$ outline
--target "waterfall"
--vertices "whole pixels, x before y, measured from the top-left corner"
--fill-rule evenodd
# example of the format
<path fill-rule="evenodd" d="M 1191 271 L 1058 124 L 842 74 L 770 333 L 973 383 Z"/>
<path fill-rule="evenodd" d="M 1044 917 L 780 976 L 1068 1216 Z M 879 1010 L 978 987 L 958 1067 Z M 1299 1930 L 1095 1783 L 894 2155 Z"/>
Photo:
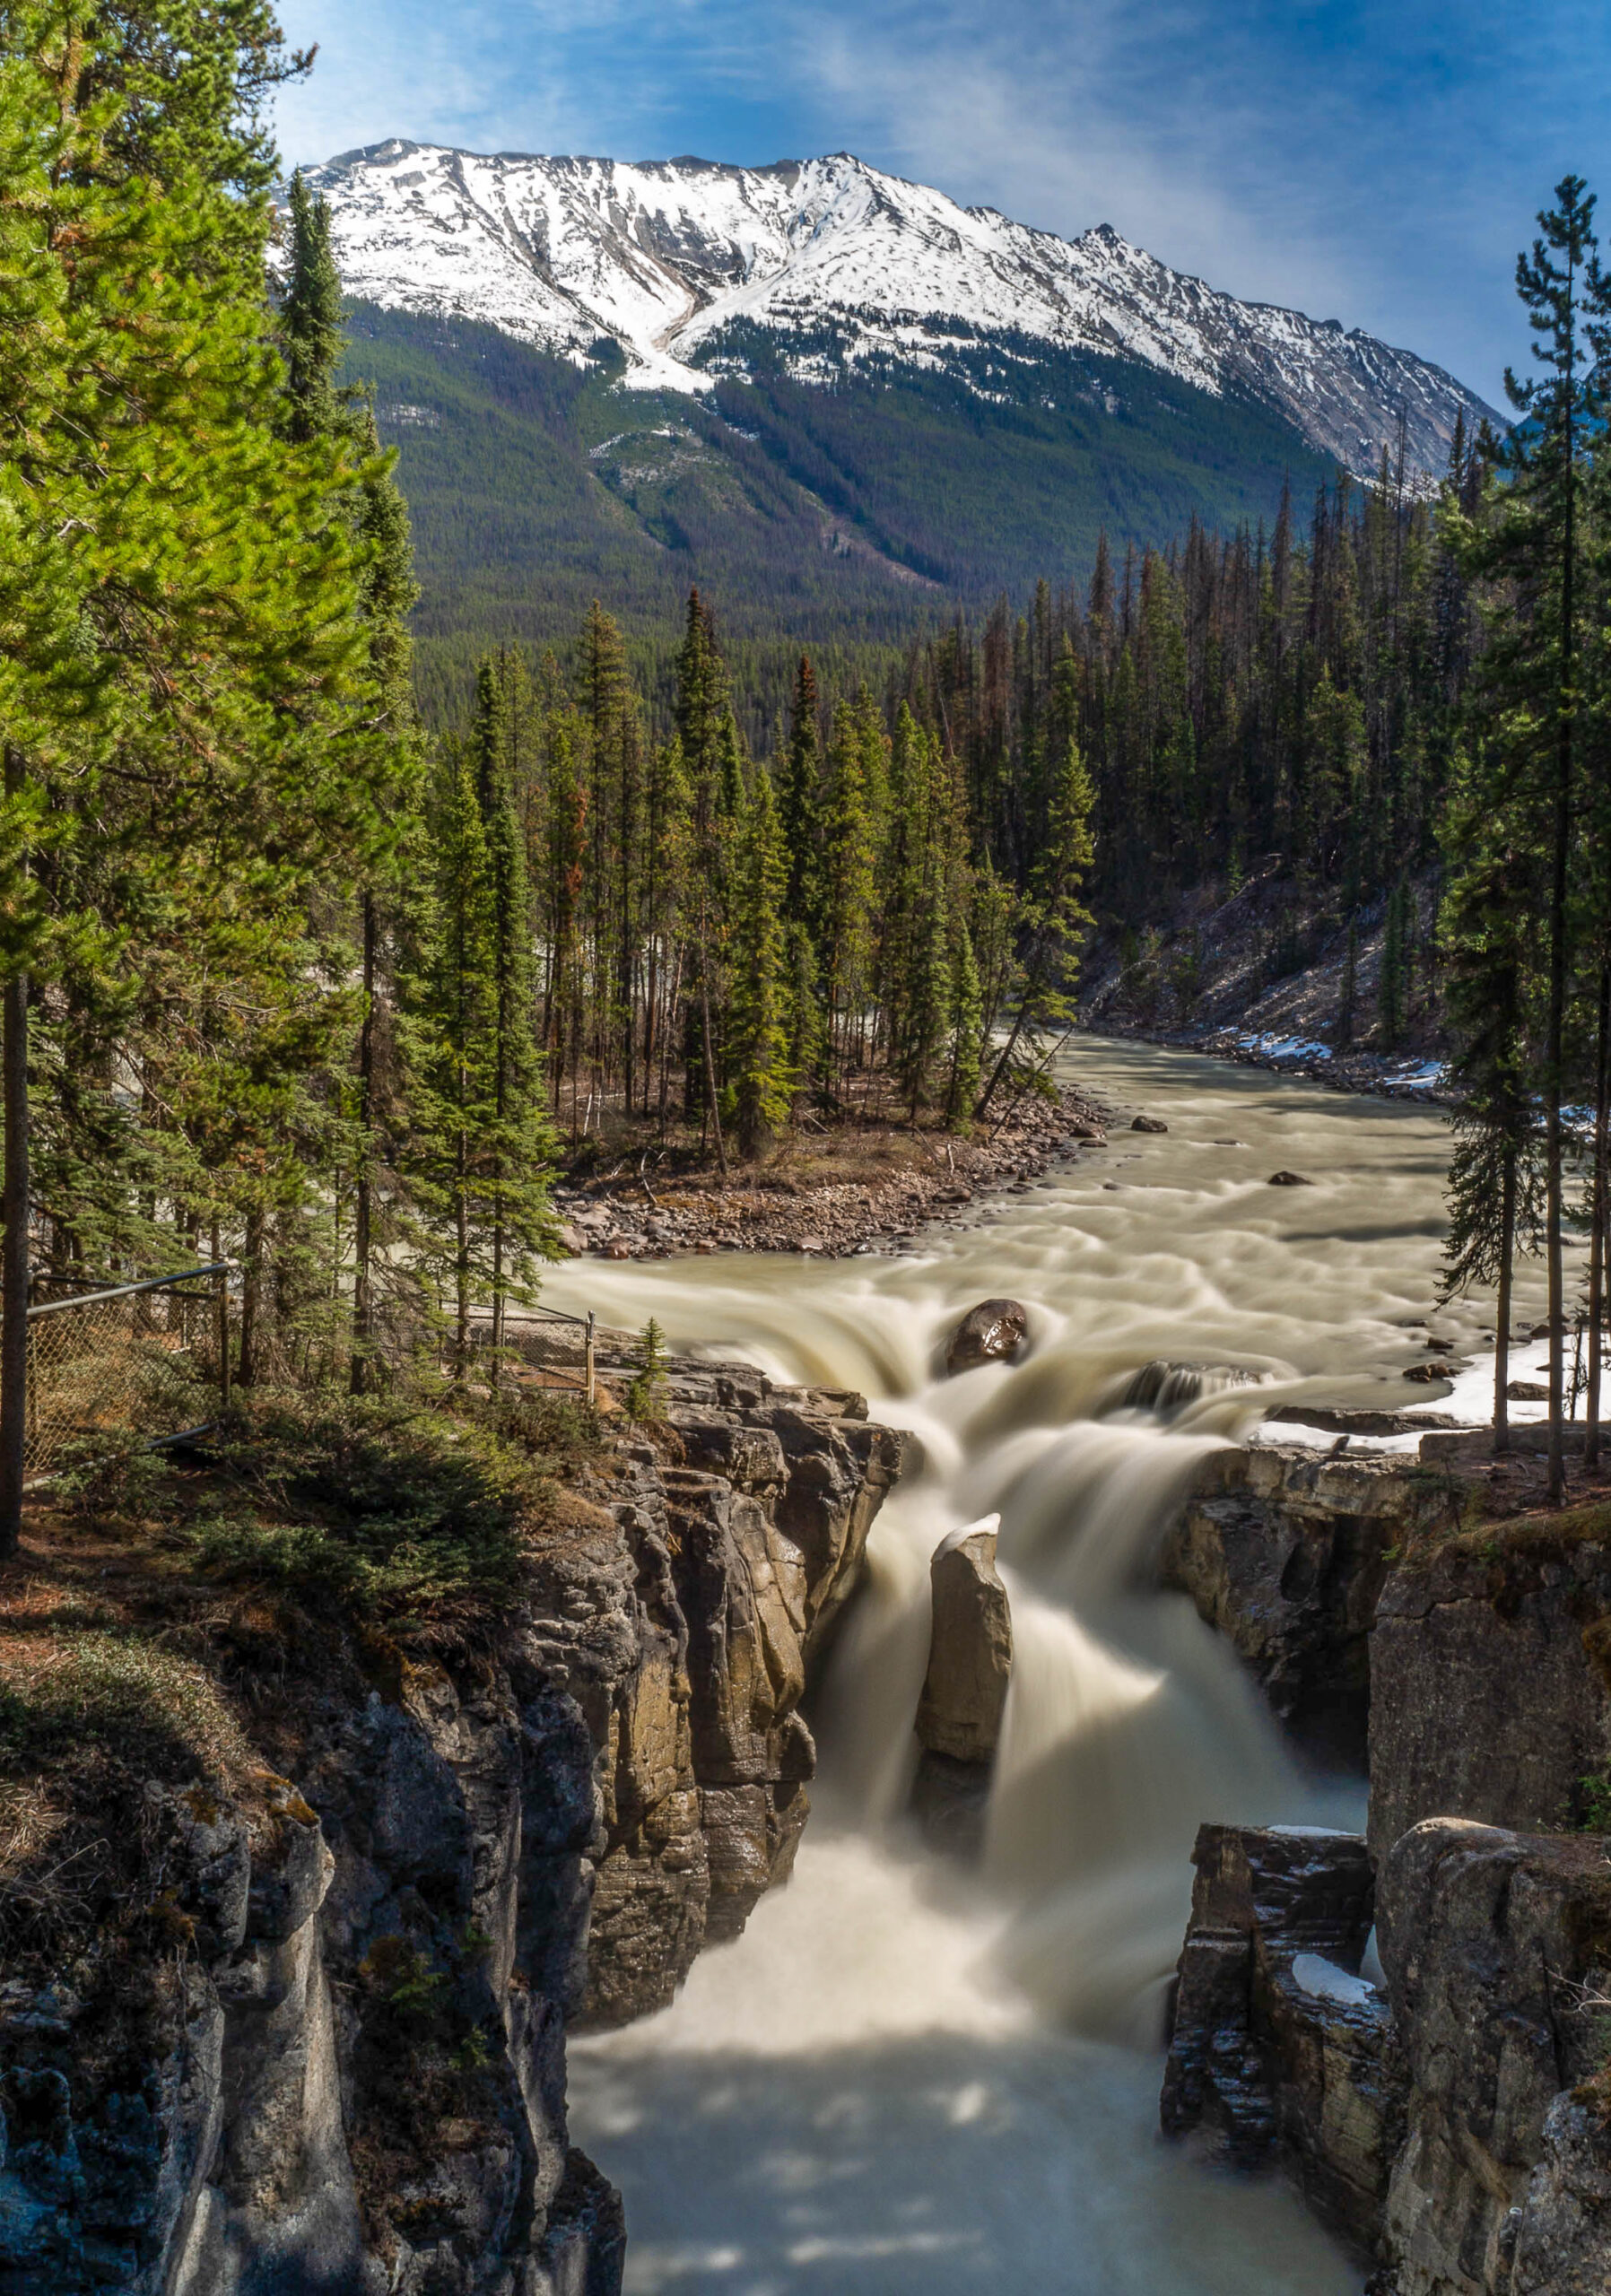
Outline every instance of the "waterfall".
<path fill-rule="evenodd" d="M 744 1939 L 706 1954 L 670 2012 L 575 2049 L 572 2089 L 583 2139 L 623 2184 L 632 2232 L 628 2289 L 785 2296 L 1014 2296 L 1032 2287 L 1086 2296 L 1342 2296 L 1361 2280 L 1279 2188 L 1210 2175 L 1155 2136 L 1161 2012 L 1190 1902 L 1190 1847 L 1202 1820 L 1355 1824 L 1363 1787 L 1302 1774 L 1231 1649 L 1155 1578 L 1156 1544 L 1206 1455 L 1249 1434 L 1271 1403 L 1319 1382 L 1334 1402 L 1401 1400 L 1398 1367 L 1419 1348 L 1436 1283 L 1445 1142 L 1437 1117 L 1140 1048 L 1102 1047 L 1084 1080 L 1144 1103 L 1168 1093 L 1169 1135 L 1119 1137 L 1036 1191 L 972 1213 L 906 1256 L 831 1264 L 736 1258 L 567 1270 L 550 1295 L 634 1328 L 654 1313 L 675 1344 L 749 1359 L 777 1378 L 855 1388 L 911 1437 L 912 1464 L 875 1524 L 863 1580 L 813 1701 L 822 1765 L 795 1880 L 756 1909 Z M 918 1752 L 911 1726 L 929 1649 L 929 1561 L 948 1533 L 990 1512 L 1001 1516 L 997 1561 L 1013 1607 L 1014 1660 L 977 1874 L 927 1857 L 905 1816 Z M 975 1300 L 1009 1293 L 1027 1305 L 1032 1341 L 1022 1361 L 944 1377 L 946 1338 Z M 1438 1317 L 1456 1349 L 1480 1313 L 1458 1304 Z M 1267 1176 L 1284 1166 L 1317 1176 L 1312 1189 L 1271 1190 Z"/>

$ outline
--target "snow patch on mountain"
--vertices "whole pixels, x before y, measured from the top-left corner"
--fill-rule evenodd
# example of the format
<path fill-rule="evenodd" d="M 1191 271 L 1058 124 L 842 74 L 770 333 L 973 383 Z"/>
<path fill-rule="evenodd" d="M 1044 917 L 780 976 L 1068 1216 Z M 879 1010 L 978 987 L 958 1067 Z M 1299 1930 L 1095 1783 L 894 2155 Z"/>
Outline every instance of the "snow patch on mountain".
<path fill-rule="evenodd" d="M 484 155 L 395 140 L 338 158 L 309 177 L 331 204 L 335 248 L 347 293 L 388 308 L 475 320 L 581 362 L 608 339 L 626 355 L 625 388 L 709 391 L 717 377 L 748 373 L 736 322 L 765 330 L 797 380 L 824 382 L 844 369 L 951 368 L 982 343 L 1021 366 L 1035 344 L 1133 360 L 1215 394 L 1246 393 L 1283 412 L 1311 445 L 1366 475 L 1403 433 L 1411 474 L 1441 474 L 1459 411 L 1470 424 L 1492 412 L 1438 367 L 1362 333 L 1272 306 L 1243 303 L 1159 262 L 1103 224 L 1069 241 L 877 170 L 846 153 L 752 170 L 692 159 L 631 165 L 608 159 Z"/>

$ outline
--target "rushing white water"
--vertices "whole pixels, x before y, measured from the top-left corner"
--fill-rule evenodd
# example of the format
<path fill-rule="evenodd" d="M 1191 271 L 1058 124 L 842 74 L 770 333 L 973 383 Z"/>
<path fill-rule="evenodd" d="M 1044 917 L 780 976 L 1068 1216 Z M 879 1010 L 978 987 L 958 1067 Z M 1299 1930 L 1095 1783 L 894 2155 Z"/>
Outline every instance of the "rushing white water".
<path fill-rule="evenodd" d="M 1158 2011 L 1190 1902 L 1189 1848 L 1201 1819 L 1354 1823 L 1363 1789 L 1300 1775 L 1233 1657 L 1184 1600 L 1151 1588 L 1156 1536 L 1205 1451 L 1246 1433 L 1276 1395 L 1402 1405 L 1402 1371 L 1433 1334 L 1458 1351 L 1480 1337 L 1483 1305 L 1433 1311 L 1446 1135 L 1437 1117 L 1143 1047 L 1086 1047 L 1077 1073 L 1117 1103 L 1166 1116 L 1167 1135 L 1114 1133 L 1112 1145 L 923 1239 L 909 1256 L 824 1264 L 759 1257 L 569 1268 L 548 1291 L 632 1327 L 655 1314 L 675 1346 L 755 1360 L 777 1378 L 860 1387 L 878 1417 L 912 1431 L 921 1455 L 875 1523 L 866 1576 L 815 1709 L 823 1770 L 794 1881 L 760 1906 L 742 1940 L 705 1955 L 671 2011 L 572 2050 L 573 2126 L 627 2199 L 630 2292 L 729 2291 L 732 2296 L 1340 2296 L 1361 2280 L 1280 2187 L 1215 2174 L 1156 2136 Z M 928 1562 L 941 1537 L 997 1510 L 1016 1647 L 980 1875 L 968 1881 L 924 1855 L 901 1822 L 917 1752 L 910 1729 L 928 1647 Z M 1032 1345 L 1023 1363 L 944 1378 L 939 1356 L 959 1314 L 987 1293 L 1012 1293 L 1032 1309 Z M 1160 1356 L 1237 1364 L 1267 1384 L 1209 1392 L 1168 1416 L 1119 1404 L 1137 1367 Z M 1312 1187 L 1270 1189 L 1279 1168 L 1305 1172 Z"/>

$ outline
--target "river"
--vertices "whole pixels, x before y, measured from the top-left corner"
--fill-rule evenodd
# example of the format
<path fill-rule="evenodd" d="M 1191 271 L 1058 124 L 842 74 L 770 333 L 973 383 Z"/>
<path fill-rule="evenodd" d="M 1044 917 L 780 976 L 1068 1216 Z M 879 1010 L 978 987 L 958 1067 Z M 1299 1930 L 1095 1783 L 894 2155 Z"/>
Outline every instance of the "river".
<path fill-rule="evenodd" d="M 678 1350 L 747 1357 L 777 1378 L 860 1388 L 876 1417 L 912 1431 L 921 1456 L 875 1523 L 865 1582 L 813 1709 L 823 1766 L 794 1879 L 759 1907 L 741 1940 L 707 1953 L 668 2012 L 571 2047 L 572 2130 L 626 2196 L 631 2296 L 1354 2296 L 1363 2278 L 1276 2181 L 1232 2178 L 1157 2135 L 1158 2026 L 1190 1898 L 1189 1848 L 1201 1819 L 1355 1826 L 1363 1818 L 1363 1783 L 1301 1773 L 1229 1651 L 1181 1597 L 1145 1591 L 1149 1549 L 1206 1449 L 1248 1437 L 1276 1396 L 1401 1406 L 1418 1394 L 1401 1376 L 1434 1335 L 1456 1353 L 1478 1351 L 1493 1322 L 1488 1300 L 1434 1307 L 1448 1132 L 1438 1114 L 1155 1048 L 1084 1039 L 1070 1071 L 1119 1111 L 1163 1117 L 1167 1133 L 1112 1131 L 1110 1144 L 1028 1187 L 988 1199 L 894 1254 L 831 1262 L 743 1256 L 565 1268 L 544 1297 L 636 1329 L 653 1313 Z M 999 1560 L 1014 1604 L 1015 1659 L 980 1874 L 970 1880 L 921 1851 L 901 1818 L 916 1753 L 910 1726 L 927 1655 L 928 1558 L 947 1531 L 999 1512 Z M 1032 1344 L 1023 1362 L 944 1378 L 938 1359 L 958 1317 L 986 1294 L 1012 1294 L 1031 1309 Z M 1170 1418 L 1121 1406 L 1128 1378 L 1159 1356 L 1237 1365 L 1267 1384 L 1205 1392 Z M 1518 1320 L 1543 1313 L 1532 1271 L 1519 1287 Z M 1277 1169 L 1312 1185 L 1271 1187 Z"/>

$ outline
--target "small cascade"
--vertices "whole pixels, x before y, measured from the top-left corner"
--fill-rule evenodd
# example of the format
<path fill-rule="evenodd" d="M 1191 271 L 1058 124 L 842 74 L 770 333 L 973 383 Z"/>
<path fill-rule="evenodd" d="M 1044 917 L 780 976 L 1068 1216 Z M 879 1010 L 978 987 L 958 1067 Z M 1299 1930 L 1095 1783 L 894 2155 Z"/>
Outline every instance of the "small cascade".
<path fill-rule="evenodd" d="M 1206 1396 L 1262 1383 L 1267 1375 L 1233 1365 L 1154 1360 L 1140 1367 L 1125 1382 L 1114 1408 L 1149 1412 L 1166 1421 Z"/>

